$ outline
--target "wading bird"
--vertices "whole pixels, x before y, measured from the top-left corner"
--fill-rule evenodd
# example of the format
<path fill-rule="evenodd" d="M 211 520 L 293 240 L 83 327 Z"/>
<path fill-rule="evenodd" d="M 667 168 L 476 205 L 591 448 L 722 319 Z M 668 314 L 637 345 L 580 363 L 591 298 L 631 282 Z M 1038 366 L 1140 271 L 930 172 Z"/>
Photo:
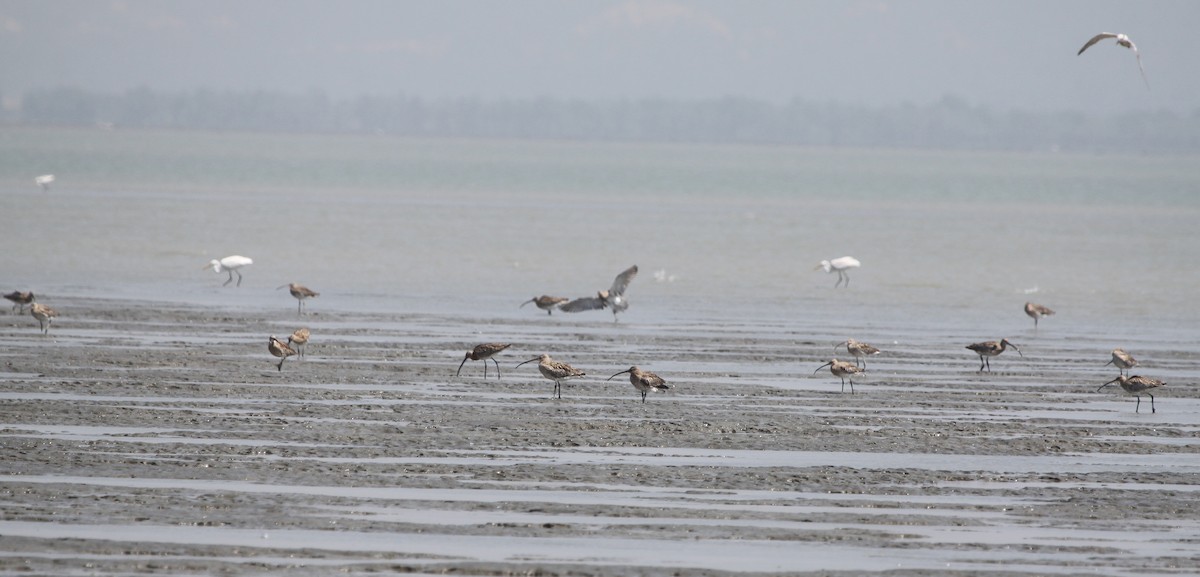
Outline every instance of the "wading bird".
<path fill-rule="evenodd" d="M 1156 412 L 1154 404 L 1154 396 L 1149 391 L 1156 388 L 1165 386 L 1165 383 L 1159 380 L 1140 376 L 1135 376 L 1127 377 L 1122 375 L 1117 378 L 1102 385 L 1097 390 L 1097 392 L 1112 383 L 1118 383 L 1127 395 L 1134 395 L 1137 399 L 1137 404 L 1135 407 L 1135 412 L 1140 412 L 1140 395 L 1145 394 L 1151 398 L 1152 413 Z"/>
<path fill-rule="evenodd" d="M 841 393 L 844 392 L 846 380 L 849 379 L 852 395 L 854 392 L 853 375 L 863 373 L 864 369 L 848 362 L 838 360 L 834 358 L 819 367 L 814 371 L 814 375 L 826 366 L 830 367 L 831 373 L 841 379 L 842 385 Z"/>
<path fill-rule="evenodd" d="M 238 269 L 253 264 L 253 260 L 247 257 L 236 255 L 231 255 L 218 260 L 213 259 L 201 269 L 211 269 L 218 274 L 223 271 L 228 272 L 230 278 L 221 286 L 227 286 L 233 279 L 233 274 L 237 273 L 238 277 L 237 286 L 242 282 L 242 275 Z"/>
<path fill-rule="evenodd" d="M 844 346 L 847 350 L 855 359 L 855 365 L 858 366 L 859 359 L 862 358 L 862 366 L 865 370 L 866 362 L 863 357 L 880 354 L 880 349 L 865 343 L 859 342 L 853 339 L 848 339 L 847 341 L 840 343 L 834 347 L 835 352 L 839 348 Z"/>
<path fill-rule="evenodd" d="M 554 394 L 556 398 L 561 399 L 561 381 L 569 378 L 585 376 L 585 373 L 565 363 L 553 360 L 548 354 L 543 354 L 538 357 L 522 362 L 516 366 L 518 367 L 533 361 L 539 361 L 538 367 L 540 372 L 544 378 L 551 380 L 555 383 Z"/>
<path fill-rule="evenodd" d="M 1117 45 L 1130 49 L 1135 54 L 1141 75 L 1148 90 L 1149 86 L 1142 63 L 1139 52 L 1135 44 L 1130 40 L 1128 36 L 1122 33 L 1101 32 L 1093 37 L 1077 51 L 1077 56 L 1082 54 L 1088 48 L 1102 40 L 1115 37 Z"/>
<path fill-rule="evenodd" d="M 297 351 L 273 335 L 269 337 L 268 350 L 273 356 L 281 358 L 277 366 L 278 370 L 282 371 L 282 366 L 287 357 L 296 355 Z"/>
<path fill-rule="evenodd" d="M 43 193 L 49 189 L 51 183 L 55 181 L 55 176 L 52 174 L 48 174 L 35 177 L 35 184 L 42 188 Z"/>
<path fill-rule="evenodd" d="M 521 304 L 520 308 L 531 302 L 535 304 L 538 309 L 545 310 L 550 315 L 552 315 L 552 310 L 557 306 L 569 301 L 570 299 L 563 297 L 559 297 L 547 295 L 544 295 L 535 297 Z"/>
<path fill-rule="evenodd" d="M 595 297 L 582 297 L 563 304 L 558 308 L 565 312 L 577 312 L 607 308 L 611 308 L 614 316 L 614 322 L 617 322 L 617 314 L 626 310 L 629 306 L 628 300 L 624 298 L 624 293 L 633 279 L 638 273 L 638 266 L 634 265 L 616 276 L 611 287 L 607 290 L 599 291 Z"/>
<path fill-rule="evenodd" d="M 1124 374 L 1126 370 L 1138 366 L 1139 362 L 1121 348 L 1115 348 L 1111 354 L 1112 358 L 1106 365 L 1111 364 L 1116 366 L 1119 370 L 1120 374 Z"/>
<path fill-rule="evenodd" d="M 3 295 L 3 296 L 14 303 L 13 310 L 18 311 L 18 314 L 23 313 L 25 306 L 35 301 L 35 295 L 30 291 L 15 291 L 11 293 Z"/>
<path fill-rule="evenodd" d="M 287 287 L 291 295 L 298 300 L 298 316 L 303 314 L 304 301 L 308 298 L 313 297 L 318 297 L 320 293 L 314 291 L 302 285 L 294 283 L 278 286 L 276 290 L 278 290 Z"/>
<path fill-rule="evenodd" d="M 287 344 L 296 350 L 298 359 L 305 357 L 305 349 L 310 337 L 310 330 L 307 328 L 301 328 L 294 331 L 288 338 Z"/>
<path fill-rule="evenodd" d="M 823 270 L 827 273 L 836 272 L 838 275 L 838 280 L 835 284 L 836 289 L 844 281 L 847 288 L 849 285 L 848 269 L 860 267 L 861 263 L 853 257 L 845 256 L 831 260 L 822 260 L 813 270 Z"/>
<path fill-rule="evenodd" d="M 973 351 L 980 356 L 981 361 L 981 365 L 978 372 L 983 372 L 985 367 L 990 373 L 990 363 L 989 358 L 1000 354 L 1005 351 L 1007 347 L 1012 347 L 1022 358 L 1023 355 L 1017 346 L 1006 339 L 999 341 L 990 341 L 971 344 L 964 347 Z"/>
<path fill-rule="evenodd" d="M 508 343 L 484 343 L 476 346 L 470 351 L 467 352 L 456 373 L 456 378 L 460 374 L 463 366 L 467 360 L 484 360 L 484 374 L 485 380 L 487 377 L 487 361 L 490 360 L 495 364 L 497 372 L 497 378 L 501 379 L 500 370 L 500 364 L 494 359 L 494 355 L 512 346 Z"/>
<path fill-rule="evenodd" d="M 44 335 L 48 333 L 53 318 L 57 317 L 58 313 L 50 307 L 34 302 L 31 306 L 31 313 L 33 317 L 39 321 L 40 328 Z"/>
<path fill-rule="evenodd" d="M 641 395 L 642 401 L 645 404 L 647 395 L 651 391 L 659 392 L 668 390 L 670 388 L 662 378 L 652 372 L 644 371 L 635 366 L 633 366 L 628 369 L 617 373 L 605 380 L 611 380 L 621 374 L 629 373 L 630 377 L 630 382 Z"/>
<path fill-rule="evenodd" d="M 1024 305 L 1024 312 L 1035 321 L 1035 332 L 1037 328 L 1039 317 L 1054 315 L 1056 312 L 1042 305 L 1030 302 L 1026 302 Z"/>

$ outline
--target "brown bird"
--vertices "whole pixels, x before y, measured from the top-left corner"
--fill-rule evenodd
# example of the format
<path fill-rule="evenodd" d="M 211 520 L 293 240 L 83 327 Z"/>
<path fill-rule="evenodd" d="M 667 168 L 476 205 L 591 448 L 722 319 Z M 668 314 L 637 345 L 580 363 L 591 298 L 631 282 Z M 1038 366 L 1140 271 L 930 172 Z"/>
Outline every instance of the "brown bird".
<path fill-rule="evenodd" d="M 287 357 L 296 355 L 298 353 L 286 343 L 272 335 L 269 339 L 268 349 L 271 354 L 281 359 L 277 367 L 280 372 L 282 370 L 282 366 Z"/>
<path fill-rule="evenodd" d="M 1026 302 L 1024 305 L 1024 312 L 1035 321 L 1035 331 L 1037 328 L 1039 317 L 1054 315 L 1056 312 L 1042 305 L 1030 302 Z"/>
<path fill-rule="evenodd" d="M 305 349 L 310 336 L 310 330 L 307 328 L 301 328 L 294 331 L 288 338 L 287 344 L 296 350 L 298 358 L 303 358 L 305 355 Z"/>
<path fill-rule="evenodd" d="M 1023 356 L 1018 347 L 1006 339 L 999 341 L 990 341 L 971 344 L 964 347 L 973 351 L 980 356 L 981 362 L 981 366 L 978 372 L 983 372 L 985 366 L 990 373 L 990 363 L 989 358 L 1001 354 L 1006 348 L 1012 346 L 1022 358 Z"/>
<path fill-rule="evenodd" d="M 1130 49 L 1135 54 L 1141 75 L 1148 90 L 1149 86 L 1142 63 L 1139 52 L 1136 46 L 1128 36 L 1122 33 L 1116 33 L 1102 32 L 1093 37 L 1079 49 L 1076 56 L 1080 55 L 1087 49 L 1101 40 L 1115 37 L 1117 45 Z"/>
<path fill-rule="evenodd" d="M 320 293 L 318 293 L 302 285 L 295 283 L 291 283 L 277 287 L 277 291 L 287 286 L 291 295 L 298 300 L 298 314 L 302 316 L 305 299 L 312 297 L 318 297 Z"/>
<path fill-rule="evenodd" d="M 647 395 L 651 391 L 659 392 L 668 390 L 670 388 L 662 378 L 651 372 L 641 370 L 637 366 L 633 366 L 628 369 L 617 373 L 605 380 L 610 380 L 618 375 L 626 373 L 630 374 L 630 382 L 641 395 L 642 401 L 645 404 Z"/>
<path fill-rule="evenodd" d="M 611 308 L 614 316 L 614 322 L 617 322 L 617 314 L 628 309 L 629 301 L 625 299 L 624 294 L 632 280 L 636 277 L 639 268 L 635 265 L 616 275 L 610 289 L 599 291 L 595 297 L 581 297 L 560 305 L 560 310 L 571 313 L 598 309 Z"/>
<path fill-rule="evenodd" d="M 539 361 L 538 367 L 540 372 L 544 378 L 554 381 L 555 385 L 554 392 L 555 397 L 561 400 L 561 381 L 569 378 L 585 376 L 585 373 L 565 363 L 553 360 L 548 354 L 543 354 L 538 357 L 523 362 L 517 365 L 517 367 L 535 361 Z"/>
<path fill-rule="evenodd" d="M 1139 362 L 1121 348 L 1116 348 L 1111 352 L 1112 359 L 1105 365 L 1112 364 L 1118 367 L 1118 368 L 1122 375 L 1127 370 L 1138 365 Z"/>
<path fill-rule="evenodd" d="M 1135 396 L 1137 399 L 1137 404 L 1135 407 L 1135 412 L 1140 412 L 1140 395 L 1145 394 L 1151 398 L 1152 413 L 1156 412 L 1154 404 L 1154 397 L 1149 391 L 1156 388 L 1165 386 L 1165 383 L 1159 380 L 1140 376 L 1135 376 L 1127 377 L 1122 375 L 1117 378 L 1102 385 L 1097 390 L 1097 392 L 1110 384 L 1117 382 L 1126 394 Z"/>
<path fill-rule="evenodd" d="M 484 377 L 487 378 L 487 361 L 490 360 L 496 365 L 497 374 L 497 378 L 501 379 L 499 363 L 493 357 L 500 352 L 508 348 L 512 345 L 508 343 L 486 343 L 475 346 L 472 350 L 467 352 L 456 373 L 456 378 L 460 374 L 463 366 L 467 360 L 483 360 L 485 372 Z"/>
<path fill-rule="evenodd" d="M 855 359 L 855 365 L 858 366 L 859 359 L 863 357 L 880 354 L 880 349 L 865 343 L 859 342 L 853 339 L 850 339 L 833 347 L 835 351 L 839 348 L 844 346 L 847 350 Z M 862 368 L 865 368 L 866 363 L 865 358 L 862 361 Z"/>
<path fill-rule="evenodd" d="M 34 302 L 31 306 L 31 313 L 34 318 L 38 320 L 42 333 L 47 335 L 53 318 L 57 317 L 58 313 L 50 307 Z"/>
<path fill-rule="evenodd" d="M 34 293 L 31 291 L 15 291 L 4 295 L 3 296 L 14 303 L 13 310 L 17 310 L 19 314 L 23 312 L 25 306 L 35 301 Z"/>
<path fill-rule="evenodd" d="M 864 369 L 848 362 L 838 360 L 835 358 L 819 367 L 814 371 L 814 375 L 824 367 L 829 366 L 832 374 L 839 377 L 842 382 L 842 387 L 841 391 L 844 393 L 846 380 L 849 379 L 852 395 L 854 392 L 853 375 L 863 373 Z"/>
<path fill-rule="evenodd" d="M 538 309 L 545 310 L 551 316 L 554 308 L 569 301 L 571 299 L 564 297 L 559 297 L 547 295 L 541 295 L 543 296 L 534 297 L 519 306 L 522 307 L 531 302 L 535 304 Z"/>

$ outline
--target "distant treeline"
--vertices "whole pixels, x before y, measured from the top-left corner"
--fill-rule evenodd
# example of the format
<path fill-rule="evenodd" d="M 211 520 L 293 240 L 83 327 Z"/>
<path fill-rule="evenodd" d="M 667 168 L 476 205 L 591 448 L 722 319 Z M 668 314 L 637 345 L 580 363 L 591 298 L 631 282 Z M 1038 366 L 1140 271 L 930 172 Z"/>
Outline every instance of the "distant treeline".
<path fill-rule="evenodd" d="M 23 96 L 20 106 L 3 112 L 3 122 L 39 125 L 109 125 L 120 127 L 238 131 L 327 133 L 378 133 L 414 137 L 447 137 L 771 144 L 818 146 L 883 147 L 994 150 L 1047 150 L 1158 153 L 1194 152 L 1200 150 L 1200 109 L 1187 116 L 1165 111 L 1101 115 L 1066 112 L 993 111 L 950 95 L 933 104 L 878 107 L 794 100 L 782 105 L 742 98 L 699 100 L 652 99 L 600 101 L 547 98 L 510 100 L 460 99 L 426 99 L 400 95 L 333 99 L 322 93 L 294 94 L 274 92 L 162 92 L 139 88 L 120 94 L 96 93 L 70 88 L 31 91 Z"/>

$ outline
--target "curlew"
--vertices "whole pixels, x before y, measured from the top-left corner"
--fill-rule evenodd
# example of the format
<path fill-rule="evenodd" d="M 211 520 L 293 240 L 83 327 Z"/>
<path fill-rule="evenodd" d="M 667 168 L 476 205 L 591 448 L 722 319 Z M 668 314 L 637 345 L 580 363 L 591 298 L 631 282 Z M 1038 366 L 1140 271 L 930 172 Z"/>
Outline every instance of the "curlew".
<path fill-rule="evenodd" d="M 630 377 L 630 382 L 641 395 L 642 403 L 646 402 L 647 394 L 652 391 L 657 392 L 665 391 L 670 388 L 666 383 L 666 381 L 654 373 L 642 370 L 636 366 L 632 366 L 628 369 L 617 373 L 605 380 L 611 380 L 621 374 L 629 373 Z"/>
<path fill-rule="evenodd" d="M 291 347 L 286 343 L 273 335 L 269 337 L 268 350 L 273 356 L 281 358 L 277 366 L 278 370 L 281 372 L 283 363 L 289 356 L 293 356 L 297 354 L 296 350 Z"/>
<path fill-rule="evenodd" d="M 1134 395 L 1137 399 L 1137 404 L 1135 407 L 1135 412 L 1140 412 L 1140 398 L 1141 394 L 1145 394 L 1151 398 L 1152 413 L 1156 412 L 1154 404 L 1154 396 L 1149 391 L 1159 387 L 1165 386 L 1165 383 L 1159 380 L 1140 376 L 1135 376 L 1127 377 L 1122 375 L 1100 386 L 1096 392 L 1113 383 L 1118 383 L 1127 395 Z"/>
<path fill-rule="evenodd" d="M 12 308 L 18 312 L 18 314 L 23 313 L 25 306 L 34 302 L 35 296 L 32 291 L 13 291 L 15 292 L 3 295 L 5 299 L 11 300 L 14 304 Z"/>
<path fill-rule="evenodd" d="M 1121 348 L 1116 348 L 1111 352 L 1112 359 L 1105 365 L 1114 364 L 1119 370 L 1121 375 L 1127 370 L 1139 365 L 1137 360 L 1135 359 Z"/>
<path fill-rule="evenodd" d="M 1122 33 L 1117 33 L 1103 32 L 1094 36 L 1078 50 L 1077 56 L 1082 54 L 1086 50 L 1093 45 L 1102 40 L 1115 37 L 1117 45 L 1130 49 L 1135 54 L 1141 75 L 1148 90 L 1150 88 L 1148 82 L 1137 47 L 1128 36 Z"/>
<path fill-rule="evenodd" d="M 467 360 L 480 360 L 484 361 L 484 377 L 487 378 L 487 361 L 490 360 L 496 365 L 497 374 L 497 378 L 501 379 L 499 363 L 494 358 L 495 355 L 508 348 L 512 345 L 508 343 L 484 343 L 476 346 L 470 351 L 467 352 L 456 373 L 456 378 L 460 374 L 463 366 Z"/>
<path fill-rule="evenodd" d="M 298 359 L 305 357 L 305 349 L 310 337 L 310 331 L 307 327 L 297 329 L 288 337 L 287 344 L 296 350 Z"/>
<path fill-rule="evenodd" d="M 284 284 L 276 288 L 277 291 L 283 288 L 288 288 L 291 295 L 298 300 L 298 315 L 303 315 L 304 300 L 313 297 L 317 297 L 321 294 L 314 291 L 305 286 L 295 283 Z"/>
<path fill-rule="evenodd" d="M 554 381 L 555 385 L 554 390 L 554 394 L 556 398 L 561 399 L 561 382 L 569 378 L 585 376 L 585 373 L 565 363 L 553 360 L 548 354 L 543 354 L 538 357 L 523 362 L 517 365 L 517 367 L 535 361 L 539 362 L 538 367 L 540 372 L 544 378 Z"/>
<path fill-rule="evenodd" d="M 853 375 L 864 373 L 864 369 L 848 362 L 838 360 L 834 358 L 819 367 L 814 371 L 814 375 L 826 366 L 830 367 L 831 373 L 841 379 L 842 385 L 841 393 L 844 392 L 846 381 L 849 379 L 852 395 L 854 391 Z"/>
<path fill-rule="evenodd" d="M 627 310 L 629 303 L 624 294 L 630 283 L 638 273 L 638 267 L 635 265 L 616 275 L 610 289 L 599 291 L 595 297 L 584 297 L 572 300 L 559 306 L 563 312 L 577 312 L 607 308 L 611 308 L 616 323 L 618 313 Z"/>
<path fill-rule="evenodd" d="M 839 348 L 844 346 L 847 350 L 855 359 L 855 365 L 858 366 L 859 359 L 862 358 L 862 368 L 866 369 L 866 361 L 863 357 L 880 354 L 880 349 L 865 343 L 859 342 L 853 339 L 850 339 L 833 347 L 835 351 Z"/>
<path fill-rule="evenodd" d="M 1042 305 L 1030 302 L 1026 302 L 1024 305 L 1024 312 L 1035 321 L 1035 332 L 1038 326 L 1038 322 L 1041 317 L 1054 315 L 1055 311 Z"/>
<path fill-rule="evenodd" d="M 237 285 L 239 288 L 242 281 L 242 275 L 238 269 L 253 264 L 253 260 L 247 257 L 237 255 L 233 255 L 218 259 L 213 259 L 201 269 L 211 269 L 218 274 L 223 271 L 228 272 L 230 278 L 221 286 L 227 286 L 233 279 L 234 272 L 238 275 Z"/>
<path fill-rule="evenodd" d="M 58 313 L 50 307 L 34 302 L 30 308 L 32 316 L 39 321 L 40 328 L 44 335 L 48 333 L 53 318 L 57 317 Z"/>
<path fill-rule="evenodd" d="M 823 270 L 827 273 L 837 272 L 838 276 L 838 280 L 835 284 L 835 289 L 844 282 L 847 289 L 849 285 L 848 269 L 854 268 L 858 268 L 862 265 L 856 258 L 849 256 L 845 256 L 831 260 L 823 260 L 812 270 Z"/>
<path fill-rule="evenodd" d="M 1000 354 L 1010 347 L 1017 351 L 1022 358 L 1023 355 L 1017 346 L 1006 339 L 1001 339 L 1001 341 L 990 341 L 971 344 L 964 347 L 973 351 L 980 356 L 981 362 L 981 366 L 977 372 L 983 372 L 985 367 L 990 372 L 990 363 L 989 358 Z"/>
<path fill-rule="evenodd" d="M 44 192 L 48 191 L 51 183 L 55 181 L 55 175 L 51 174 L 46 174 L 35 177 L 34 181 L 41 189 Z"/>
<path fill-rule="evenodd" d="M 534 297 L 527 301 L 524 302 L 519 306 L 522 307 L 532 302 L 538 308 L 545 311 L 551 316 L 553 309 L 558 306 L 569 301 L 570 299 L 563 297 L 559 297 L 547 295 L 541 295 L 543 296 Z"/>

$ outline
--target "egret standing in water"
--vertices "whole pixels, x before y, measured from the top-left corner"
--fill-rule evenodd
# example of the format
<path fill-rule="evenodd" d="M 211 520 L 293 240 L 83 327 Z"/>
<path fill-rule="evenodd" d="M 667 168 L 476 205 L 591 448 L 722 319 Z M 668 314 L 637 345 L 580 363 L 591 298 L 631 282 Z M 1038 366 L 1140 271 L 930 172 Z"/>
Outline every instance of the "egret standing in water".
<path fill-rule="evenodd" d="M 44 192 L 48 190 L 51 183 L 55 181 L 55 175 L 51 174 L 48 174 L 35 177 L 35 182 L 42 190 Z"/>
<path fill-rule="evenodd" d="M 222 286 L 226 286 L 233 281 L 233 274 L 237 272 L 238 278 L 237 286 L 241 287 L 242 275 L 238 269 L 253 264 L 253 260 L 247 257 L 237 255 L 233 255 L 218 259 L 213 259 L 201 269 L 211 269 L 218 274 L 223 271 L 228 272 L 229 278 Z"/>
<path fill-rule="evenodd" d="M 831 260 L 823 260 L 813 270 L 823 270 L 827 273 L 835 272 L 839 275 L 835 288 L 841 285 L 844 280 L 845 286 L 849 287 L 848 269 L 861 267 L 861 263 L 856 258 L 849 256 L 846 256 Z"/>

